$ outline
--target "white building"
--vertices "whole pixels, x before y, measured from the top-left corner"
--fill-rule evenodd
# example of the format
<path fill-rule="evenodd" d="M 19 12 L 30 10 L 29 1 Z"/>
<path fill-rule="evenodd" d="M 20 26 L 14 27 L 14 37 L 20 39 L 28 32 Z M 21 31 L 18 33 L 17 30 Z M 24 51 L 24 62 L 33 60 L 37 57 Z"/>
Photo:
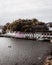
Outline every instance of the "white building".
<path fill-rule="evenodd" d="M 48 27 L 50 32 L 51 30 L 52 32 L 52 27 Z"/>

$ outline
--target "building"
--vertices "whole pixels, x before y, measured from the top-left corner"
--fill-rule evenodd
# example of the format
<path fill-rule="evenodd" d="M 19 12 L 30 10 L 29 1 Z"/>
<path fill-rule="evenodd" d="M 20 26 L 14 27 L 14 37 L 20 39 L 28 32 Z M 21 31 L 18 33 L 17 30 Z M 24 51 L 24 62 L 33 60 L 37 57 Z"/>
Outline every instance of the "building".
<path fill-rule="evenodd" d="M 49 31 L 52 31 L 52 22 L 50 22 L 46 24 L 49 29 Z"/>

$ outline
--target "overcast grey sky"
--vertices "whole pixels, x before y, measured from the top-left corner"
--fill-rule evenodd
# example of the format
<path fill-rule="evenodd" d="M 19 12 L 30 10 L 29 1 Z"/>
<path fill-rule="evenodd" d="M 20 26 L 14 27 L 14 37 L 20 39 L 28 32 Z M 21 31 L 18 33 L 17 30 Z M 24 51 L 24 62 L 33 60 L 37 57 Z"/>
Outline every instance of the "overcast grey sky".
<path fill-rule="evenodd" d="M 24 19 L 30 18 L 28 19 L 32 18 L 36 18 L 41 21 L 46 22 L 50 21 L 51 23 L 52 21 L 52 0 L 0 0 L 0 25 L 3 24 L 5 24 L 7 22 L 13 22 L 11 21 L 15 20 L 19 18 L 23 18 L 21 19 L 25 18 Z"/>

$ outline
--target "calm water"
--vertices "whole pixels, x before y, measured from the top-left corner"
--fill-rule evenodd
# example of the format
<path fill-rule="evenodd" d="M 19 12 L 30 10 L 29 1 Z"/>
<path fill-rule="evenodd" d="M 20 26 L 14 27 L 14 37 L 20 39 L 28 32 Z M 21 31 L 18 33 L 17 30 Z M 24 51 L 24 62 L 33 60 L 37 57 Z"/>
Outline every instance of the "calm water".
<path fill-rule="evenodd" d="M 47 42 L 43 42 L 30 40 L 24 40 L 20 39 L 22 40 L 18 39 L 14 39 L 10 38 L 12 39 L 8 38 L 4 38 L 0 37 L 0 65 L 35 65 L 36 62 L 37 64 L 38 65 L 42 60 L 43 58 L 44 60 L 44 55 L 45 57 L 46 53 L 48 53 L 48 52 L 52 46 L 52 44 L 51 44 Z"/>

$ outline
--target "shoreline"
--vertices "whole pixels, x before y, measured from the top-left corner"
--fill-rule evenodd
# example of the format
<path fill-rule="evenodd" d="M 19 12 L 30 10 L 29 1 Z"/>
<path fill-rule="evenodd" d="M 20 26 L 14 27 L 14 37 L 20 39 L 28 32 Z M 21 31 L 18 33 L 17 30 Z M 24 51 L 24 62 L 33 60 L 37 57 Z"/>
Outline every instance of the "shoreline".
<path fill-rule="evenodd" d="M 21 38 L 12 36 L 6 35 L 0 35 L 0 37 L 10 38 L 17 39 L 28 40 L 40 41 L 45 42 L 50 42 L 50 40 L 38 40 L 34 38 L 35 39 L 31 38 Z"/>
<path fill-rule="evenodd" d="M 25 38 L 21 38 L 12 36 L 4 35 L 0 35 L 0 37 L 11 38 L 19 39 L 30 40 L 35 40 L 36 42 L 36 39 Z"/>

